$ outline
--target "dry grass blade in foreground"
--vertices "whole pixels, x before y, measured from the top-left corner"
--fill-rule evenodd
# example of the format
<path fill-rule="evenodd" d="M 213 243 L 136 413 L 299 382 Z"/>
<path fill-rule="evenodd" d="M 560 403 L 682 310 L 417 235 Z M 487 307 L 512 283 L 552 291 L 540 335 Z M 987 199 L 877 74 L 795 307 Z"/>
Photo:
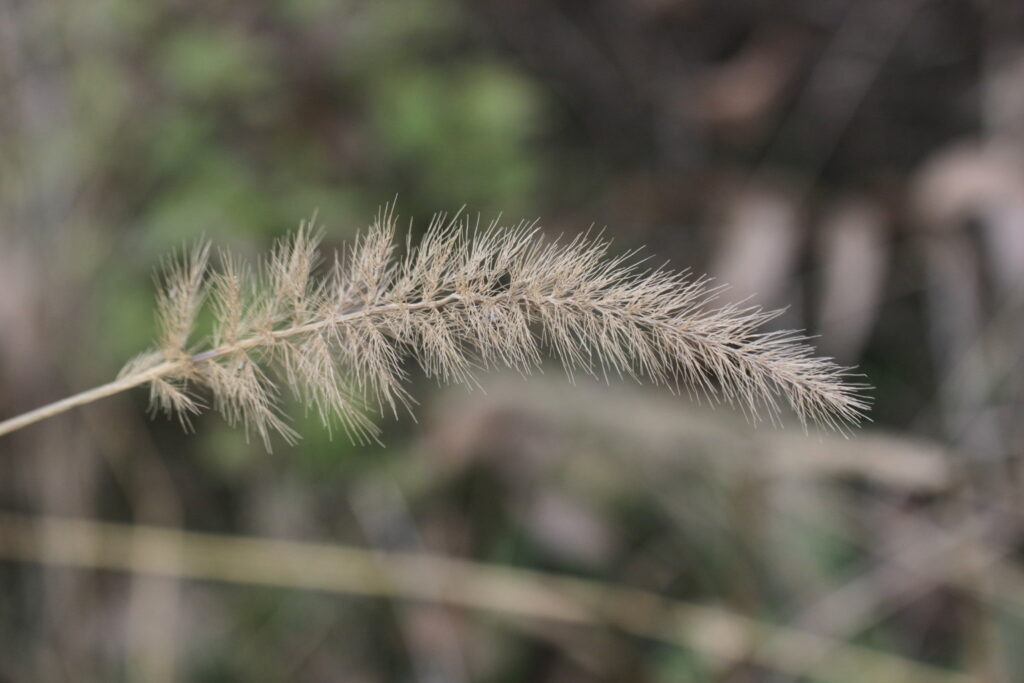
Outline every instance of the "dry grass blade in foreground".
<path fill-rule="evenodd" d="M 279 410 L 280 386 L 285 383 L 329 424 L 336 415 L 353 438 L 375 437 L 378 429 L 367 416 L 369 408 L 395 413 L 410 404 L 403 359 L 411 354 L 427 374 L 445 381 L 472 384 L 474 370 L 502 365 L 526 373 L 539 368 L 546 348 L 570 371 L 642 378 L 741 406 L 756 421 L 763 410 L 773 419 L 787 402 L 800 418 L 836 428 L 859 421 L 866 404 L 859 385 L 848 383 L 844 369 L 815 356 L 803 338 L 790 332 L 758 332 L 776 313 L 731 305 L 712 307 L 716 292 L 707 282 L 662 269 L 642 270 L 633 254 L 608 258 L 609 242 L 585 235 L 566 242 L 543 240 L 535 224 L 477 229 L 466 222 L 437 216 L 419 244 L 396 255 L 394 215 L 386 210 L 346 254 L 321 269 L 317 235 L 308 224 L 281 242 L 254 273 L 228 254 L 219 255 L 220 269 L 209 273 L 207 244 L 165 264 L 158 301 L 160 332 L 159 347 L 129 362 L 116 381 L 1 423 L 0 435 L 75 406 L 148 382 L 154 407 L 186 421 L 203 407 L 201 388 L 212 397 L 214 406 L 232 423 L 241 422 L 268 445 L 273 431 L 292 441 L 297 436 Z M 209 301 L 215 326 L 205 351 L 190 346 L 198 313 Z"/>
<path fill-rule="evenodd" d="M 755 619 L 717 607 L 680 602 L 641 589 L 612 585 L 570 576 L 422 554 L 383 552 L 333 544 L 199 533 L 149 526 L 112 524 L 83 519 L 22 516 L 0 512 L 0 558 L 56 566 L 133 572 L 141 575 L 228 582 L 235 584 L 425 601 L 516 617 L 506 622 L 512 628 L 526 620 L 608 628 L 614 633 L 685 647 L 701 657 L 710 671 L 749 662 L 786 675 L 788 679 L 826 683 L 876 682 L 903 683 L 970 683 L 978 678 L 886 652 Z"/>

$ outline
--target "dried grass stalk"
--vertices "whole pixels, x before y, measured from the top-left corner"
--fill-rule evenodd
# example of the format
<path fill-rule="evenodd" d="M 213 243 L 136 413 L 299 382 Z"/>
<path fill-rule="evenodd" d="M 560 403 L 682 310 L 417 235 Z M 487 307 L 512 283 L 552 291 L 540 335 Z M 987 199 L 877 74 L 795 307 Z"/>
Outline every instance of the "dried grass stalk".
<path fill-rule="evenodd" d="M 741 407 L 753 420 L 776 419 L 787 402 L 800 419 L 839 429 L 858 422 L 867 406 L 859 384 L 849 383 L 847 370 L 814 355 L 804 338 L 794 333 L 758 331 L 778 313 L 732 304 L 713 307 L 719 288 L 666 269 L 645 270 L 634 253 L 609 258 L 609 241 L 585 234 L 568 241 L 545 241 L 534 222 L 504 228 L 495 223 L 486 228 L 438 215 L 419 244 L 396 253 L 394 214 L 384 209 L 370 229 L 342 256 L 322 268 L 317 250 L 320 234 L 308 223 L 278 243 L 268 259 L 253 271 L 238 263 L 230 254 L 220 254 L 218 271 L 210 273 L 208 244 L 164 264 L 157 301 L 160 332 L 157 348 L 129 362 L 116 381 L 0 424 L 0 435 L 75 406 L 148 382 L 154 408 L 187 421 L 203 408 L 206 395 L 231 424 L 241 422 L 269 447 L 273 432 L 292 442 L 297 436 L 280 410 L 281 387 L 286 385 L 330 426 L 337 418 L 354 440 L 376 439 L 378 430 L 368 413 L 396 413 L 414 403 L 405 388 L 409 376 L 403 359 L 413 356 L 427 374 L 446 382 L 473 384 L 476 371 L 502 365 L 526 374 L 538 369 L 547 350 L 570 372 L 643 379 Z M 216 323 L 206 350 L 190 345 L 199 312 L 208 303 Z"/>

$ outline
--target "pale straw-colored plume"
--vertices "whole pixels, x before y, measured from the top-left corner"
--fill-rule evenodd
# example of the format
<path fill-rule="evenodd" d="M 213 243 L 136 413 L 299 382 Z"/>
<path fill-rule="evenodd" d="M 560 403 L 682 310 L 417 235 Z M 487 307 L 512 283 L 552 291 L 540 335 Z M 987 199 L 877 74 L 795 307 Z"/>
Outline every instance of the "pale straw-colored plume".
<path fill-rule="evenodd" d="M 396 245 L 394 213 L 386 209 L 345 254 L 324 265 L 318 253 L 319 233 L 308 223 L 278 243 L 267 260 L 253 269 L 222 252 L 212 273 L 207 244 L 164 264 L 157 301 L 160 332 L 157 348 L 129 362 L 116 381 L 0 424 L 0 434 L 97 398 L 149 383 L 153 408 L 177 417 L 185 424 L 209 402 L 232 423 L 240 422 L 268 445 L 275 431 L 289 441 L 298 437 L 281 411 L 281 391 L 286 386 L 330 426 L 337 420 L 354 439 L 376 438 L 378 428 L 369 416 L 409 408 L 407 358 L 414 358 L 427 375 L 447 382 L 474 384 L 476 372 L 500 365 L 527 374 L 540 368 L 546 355 L 552 355 L 569 371 L 646 380 L 740 407 L 753 419 L 777 419 L 786 403 L 800 419 L 839 429 L 858 422 L 866 407 L 861 385 L 850 383 L 846 370 L 815 356 L 803 337 L 792 333 L 759 331 L 777 313 L 731 304 L 714 307 L 717 287 L 666 269 L 643 269 L 634 253 L 609 257 L 609 241 L 585 234 L 570 240 L 545 240 L 535 223 L 483 227 L 438 215 L 418 245 Z M 208 304 L 215 324 L 207 344 L 193 345 L 197 315 Z"/>

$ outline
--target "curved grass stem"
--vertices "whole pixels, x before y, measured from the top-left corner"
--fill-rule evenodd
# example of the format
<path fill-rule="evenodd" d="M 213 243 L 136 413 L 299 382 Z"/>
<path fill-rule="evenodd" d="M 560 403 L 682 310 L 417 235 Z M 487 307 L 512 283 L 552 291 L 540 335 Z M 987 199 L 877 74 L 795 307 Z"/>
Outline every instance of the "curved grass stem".
<path fill-rule="evenodd" d="M 176 374 L 186 365 L 212 361 L 227 355 L 259 346 L 268 342 L 264 336 L 255 336 L 231 344 L 227 344 L 195 354 L 184 361 L 164 361 L 151 368 L 139 371 L 110 382 L 48 404 L 0 422 L 0 437 L 72 409 L 122 392 L 165 376 Z M 402 310 L 412 311 L 428 308 L 437 308 L 461 299 L 460 295 L 454 294 L 434 300 L 411 303 L 389 304 L 351 312 L 313 323 L 272 331 L 268 337 L 275 340 L 311 333 L 331 325 L 336 325 L 385 311 Z"/>
<path fill-rule="evenodd" d="M 120 378 L 116 380 L 73 395 L 0 422 L 0 436 L 13 432 L 76 407 L 84 405 L 146 383 L 176 370 L 181 363 L 166 361 L 152 368 Z"/>

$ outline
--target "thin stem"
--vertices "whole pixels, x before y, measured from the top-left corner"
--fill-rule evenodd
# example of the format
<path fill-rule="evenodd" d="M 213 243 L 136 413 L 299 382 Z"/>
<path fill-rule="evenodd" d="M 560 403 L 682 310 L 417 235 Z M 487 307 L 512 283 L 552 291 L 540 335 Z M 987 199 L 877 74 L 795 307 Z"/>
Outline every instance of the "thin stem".
<path fill-rule="evenodd" d="M 365 308 L 331 317 L 311 323 L 273 331 L 268 334 L 255 336 L 196 354 L 189 359 L 195 363 L 211 360 L 261 345 L 269 340 L 279 340 L 318 331 L 324 328 L 390 311 L 411 311 L 442 307 L 450 303 L 464 301 L 464 297 L 458 294 L 451 294 L 441 298 L 410 303 L 391 303 Z"/>
<path fill-rule="evenodd" d="M 6 434 L 79 406 L 110 396 L 140 385 L 167 374 L 180 367 L 180 362 L 165 361 L 156 366 L 118 379 L 108 383 L 49 404 L 4 421 L 0 423 L 0 435 Z"/>
<path fill-rule="evenodd" d="M 420 310 L 428 308 L 437 308 L 464 299 L 459 294 L 451 294 L 439 299 L 409 303 L 393 303 L 367 308 L 299 326 L 274 331 L 267 335 L 256 336 L 196 354 L 186 361 L 165 361 L 153 367 L 131 374 L 108 383 L 79 393 L 0 422 L 0 436 L 7 434 L 66 411 L 127 390 L 180 370 L 184 364 L 207 362 L 235 352 L 255 347 L 267 342 L 267 336 L 274 340 L 287 338 L 316 331 L 334 325 L 392 310 Z"/>

